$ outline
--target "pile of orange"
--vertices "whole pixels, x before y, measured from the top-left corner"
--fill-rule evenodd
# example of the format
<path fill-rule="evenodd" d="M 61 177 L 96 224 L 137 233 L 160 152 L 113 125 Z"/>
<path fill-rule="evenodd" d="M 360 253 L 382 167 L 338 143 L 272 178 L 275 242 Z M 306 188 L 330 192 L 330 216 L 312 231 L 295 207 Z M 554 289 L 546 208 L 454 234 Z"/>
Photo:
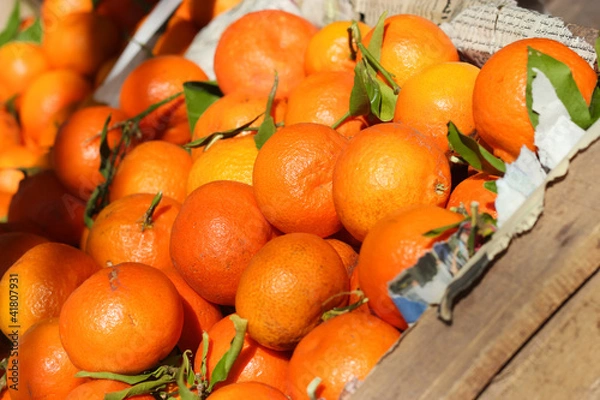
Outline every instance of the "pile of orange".
<path fill-rule="evenodd" d="M 93 89 L 106 75 L 126 40 L 156 1 L 106 0 L 94 8 L 91 0 L 46 0 L 42 7 L 43 44 L 12 41 L 0 48 L 0 219 L 0 329 L 20 350 L 7 361 L 19 365 L 20 388 L 9 385 L 2 399 L 94 399 L 131 386 L 114 380 L 78 377 L 80 371 L 136 375 L 154 369 L 183 352 L 191 354 L 193 371 L 209 382 L 218 372 L 218 363 L 237 337 L 233 314 L 248 323 L 229 376 L 210 389 L 188 385 L 213 399 L 309 399 L 308 387 L 315 398 L 337 399 L 351 381 L 364 378 L 408 326 L 388 295 L 388 282 L 410 267 L 438 241 L 448 238 L 453 229 L 433 239 L 424 235 L 427 231 L 462 221 L 476 201 L 480 210 L 495 216 L 495 195 L 483 185 L 499 177 L 471 171 L 460 181 L 448 143 L 448 124 L 451 120 L 463 134 L 474 136 L 506 162 L 514 160 L 523 145 L 533 149 L 533 131 L 524 102 L 528 45 L 567 63 L 588 104 L 597 80 L 594 70 L 567 47 L 547 39 L 526 39 L 499 50 L 482 68 L 460 61 L 457 49 L 439 27 L 418 15 L 394 15 L 385 19 L 380 62 L 400 87 L 392 120 L 384 123 L 371 113 L 344 119 L 355 83 L 354 68 L 365 57 L 348 46 L 348 21 L 339 21 L 319 29 L 300 16 L 277 10 L 256 11 L 243 16 L 226 29 L 216 47 L 214 70 L 223 96 L 209 105 L 192 127 L 183 91 L 184 82 L 208 80 L 206 72 L 182 55 L 200 28 L 239 1 L 184 1 L 170 19 L 152 57 L 135 67 L 124 80 L 117 109 L 89 101 Z M 190 150 L 184 143 L 237 129 L 239 134 Z M 358 24 L 366 47 L 373 38 L 374 29 Z M 265 140 L 262 121 L 273 121 L 275 132 Z M 175 383 L 160 389 L 179 399 Z M 138 119 L 151 105 L 170 99 L 159 107 Z M 344 308 L 365 298 L 368 302 L 349 311 Z M 110 164 L 105 152 L 119 155 Z M 324 318 L 335 307 L 337 317 Z M 105 125 L 105 146 L 100 145 Z M 277 90 L 271 93 L 277 75 Z"/>

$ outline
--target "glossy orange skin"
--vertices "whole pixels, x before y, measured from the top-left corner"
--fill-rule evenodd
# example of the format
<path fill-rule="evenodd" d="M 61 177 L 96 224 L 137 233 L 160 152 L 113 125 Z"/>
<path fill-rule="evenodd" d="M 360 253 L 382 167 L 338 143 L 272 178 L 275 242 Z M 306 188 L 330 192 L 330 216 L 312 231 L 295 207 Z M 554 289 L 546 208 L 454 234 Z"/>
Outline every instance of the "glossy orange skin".
<path fill-rule="evenodd" d="M 59 323 L 57 318 L 51 318 L 42 321 L 33 326 L 19 338 L 18 352 L 13 352 L 8 361 L 9 369 L 12 365 L 16 368 L 18 385 L 13 386 L 10 377 L 11 371 L 7 377 L 8 391 L 11 400 L 29 400 L 42 398 L 52 400 L 63 400 L 72 389 L 85 382 L 86 378 L 77 378 L 73 375 L 80 371 L 69 359 L 61 343 L 59 335 Z"/>
<path fill-rule="evenodd" d="M 167 27 L 165 31 L 158 39 L 152 51 L 154 56 L 167 55 L 184 55 L 187 49 L 192 42 L 198 32 L 196 24 L 191 21 L 173 16 L 167 24 Z"/>
<path fill-rule="evenodd" d="M 526 96 L 528 47 L 531 47 L 564 63 L 570 68 L 574 79 L 585 100 L 589 104 L 597 79 L 597 75 L 587 62 L 566 46 L 550 39 L 532 38 L 517 41 L 506 46 L 495 53 L 483 66 L 475 84 L 473 98 L 473 110 L 476 129 L 481 138 L 492 148 L 495 155 L 507 162 L 515 161 L 523 145 L 535 152 L 534 139 L 534 129 L 530 121 L 526 105 Z"/>
<path fill-rule="evenodd" d="M 109 197 L 111 202 L 129 195 L 137 193 L 148 193 L 155 194 L 162 190 L 163 195 L 171 198 L 181 203 L 185 200 L 187 179 L 192 166 L 192 161 L 189 153 L 179 146 L 165 141 L 158 140 L 142 143 L 131 150 L 122 161 L 119 166 L 110 187 Z"/>
<path fill-rule="evenodd" d="M 451 179 L 449 163 L 444 153 L 435 144 L 431 138 L 421 134 L 405 124 L 385 123 L 367 128 L 350 140 L 349 144 L 339 157 L 333 173 L 333 199 L 339 217 L 346 229 L 357 239 L 362 241 L 375 223 L 389 213 L 401 207 L 413 204 L 429 204 L 445 206 L 451 188 Z"/>
<path fill-rule="evenodd" d="M 260 211 L 251 186 L 233 181 L 215 181 L 202 186 L 192 192 L 186 199 L 174 223 L 171 238 L 170 254 L 175 267 L 193 289 L 206 299 L 217 304 L 233 306 L 240 277 L 253 256 L 275 235 L 275 231 Z"/>
<path fill-rule="evenodd" d="M 322 379 L 315 393 L 318 398 L 335 400 L 339 398 L 346 384 L 355 378 L 363 380 L 379 360 L 400 337 L 400 332 L 390 325 L 373 315 L 360 312 L 350 312 L 331 319 L 318 326 L 302 339 L 294 351 L 290 361 L 288 383 L 288 392 L 294 400 L 309 399 L 306 388 L 311 381 L 317 377 Z"/>
<path fill-rule="evenodd" d="M 130 388 L 132 386 L 119 381 L 100 379 L 93 379 L 78 386 L 70 392 L 64 400 L 104 400 L 106 394 L 119 391 Z M 127 397 L 136 400 L 154 400 L 155 398 L 151 395 L 136 395 L 138 396 Z"/>
<path fill-rule="evenodd" d="M 423 17 L 407 14 L 396 14 L 385 19 L 384 26 L 384 32 L 380 60 L 381 65 L 392 74 L 395 81 L 400 87 L 414 74 L 429 66 L 448 61 L 459 61 L 458 53 L 449 37 L 433 22 Z M 373 33 L 372 29 L 362 40 L 367 49 Z"/>
<path fill-rule="evenodd" d="M 340 230 L 341 226 L 332 198 L 332 177 L 335 164 L 339 156 L 347 144 L 347 140 L 331 128 L 324 125 L 312 123 L 301 123 L 286 126 L 273 135 L 261 148 L 255 161 L 252 181 L 258 204 L 265 217 L 277 228 L 285 233 L 300 232 L 312 233 L 322 237 L 328 236 Z"/>
<path fill-rule="evenodd" d="M 237 400 L 243 398 L 261 399 L 270 400 L 288 400 L 288 398 L 279 390 L 271 386 L 258 382 L 240 382 L 225 386 L 214 392 L 208 397 L 211 400 Z"/>
<path fill-rule="evenodd" d="M 32 83 L 34 79 L 42 73 L 48 70 L 50 66 L 41 46 L 33 43 L 14 41 L 6 44 L 0 47 L 0 65 L 2 65 L 2 69 L 0 69 L 0 84 L 5 91 L 4 96 L 0 96 L 0 101 L 5 101 L 16 95 L 23 93 L 26 88 Z"/>
<path fill-rule="evenodd" d="M 289 95 L 287 108 L 284 120 L 286 126 L 303 122 L 311 122 L 331 126 L 343 117 L 349 110 L 350 95 L 354 84 L 354 73 L 346 71 L 325 71 L 309 75 L 300 82 Z M 339 133 L 348 138 L 352 137 L 367 126 L 365 117 L 350 117 L 336 129 Z"/>
<path fill-rule="evenodd" d="M 51 154 L 52 164 L 58 178 L 71 194 L 85 200 L 89 199 L 94 189 L 105 180 L 100 171 L 100 150 L 101 132 L 109 115 L 111 117 L 109 128 L 128 117 L 120 110 L 105 106 L 96 106 L 79 110 L 72 114 L 59 130 Z M 110 147 L 115 148 L 118 144 L 122 134 L 122 129 L 109 129 L 107 139 Z"/>
<path fill-rule="evenodd" d="M 123 263 L 102 269 L 93 275 L 74 291 L 63 306 L 59 320 L 60 339 L 72 363 L 86 371 L 111 371 L 117 373 L 134 375 L 151 368 L 168 355 L 175 346 L 181 334 L 184 316 L 180 296 L 170 279 L 161 271 L 148 265 L 137 263 Z"/>
<path fill-rule="evenodd" d="M 290 353 L 282 352 L 269 349 L 259 344 L 246 333 L 242 349 L 236 360 L 225 381 L 215 386 L 216 390 L 226 385 L 239 382 L 260 382 L 284 391 L 286 386 L 285 381 L 287 376 Z M 235 326 L 229 317 L 225 317 L 208 330 L 209 341 L 207 365 L 209 377 L 219 361 L 228 350 L 235 335 Z M 194 364 L 194 370 L 199 371 L 202 363 L 203 342 L 201 342 L 196 353 Z"/>
<path fill-rule="evenodd" d="M 351 275 L 357 263 L 358 259 L 358 253 L 348 244 L 342 241 L 337 239 L 330 238 L 326 240 L 336 251 L 342 260 L 343 264 L 347 271 L 349 276 Z"/>
<path fill-rule="evenodd" d="M 57 23 L 68 15 L 75 13 L 92 12 L 93 8 L 92 0 L 44 0 L 41 5 L 40 10 L 43 26 L 46 31 L 54 29 Z"/>
<path fill-rule="evenodd" d="M 287 97 L 291 90 L 305 76 L 304 67 L 305 51 L 312 36 L 317 32 L 317 28 L 305 19 L 281 10 L 263 10 L 249 13 L 239 19 L 227 27 L 219 41 L 215 52 L 214 67 L 217 80 L 223 93 L 227 94 L 237 90 L 250 90 L 261 95 L 268 95 L 273 85 L 275 71 L 277 71 L 279 80 L 277 92 L 277 97 Z"/>
<path fill-rule="evenodd" d="M 447 124 L 451 121 L 464 135 L 471 135 L 474 131 L 475 127 L 472 102 L 474 85 L 480 69 L 473 65 L 463 62 L 445 62 L 428 67 L 417 73 L 406 81 L 398 97 L 393 120 L 404 123 L 414 128 L 421 133 L 434 138 L 436 144 L 445 152 L 449 152 Z"/>
<path fill-rule="evenodd" d="M 479 203 L 478 209 L 480 213 L 489 213 L 493 218 L 497 218 L 497 212 L 495 206 L 495 201 L 498 195 L 483 187 L 484 183 L 488 181 L 496 181 L 498 177 L 483 173 L 478 173 L 467 178 L 457 185 L 452 192 L 448 201 L 446 208 L 459 207 L 461 204 L 465 206 L 467 212 L 471 213 L 471 204 L 474 200 Z"/>
<path fill-rule="evenodd" d="M 87 254 L 73 247 L 58 243 L 42 243 L 31 248 L 9 267 L 0 281 L 0 291 L 3 297 L 0 301 L 0 309 L 2 313 L 0 320 L 0 329 L 7 335 L 16 329 L 21 335 L 34 324 L 48 318 L 58 317 L 62 307 L 72 292 L 90 276 L 101 268 Z M 16 291 L 19 295 L 19 300 L 16 305 L 18 313 L 18 328 L 14 328 L 14 322 L 9 311 L 15 306 L 10 301 L 10 294 Z M 16 282 L 10 277 L 17 277 L 17 290 L 12 284 Z"/>
<path fill-rule="evenodd" d="M 147 264 L 160 269 L 165 269 L 171 266 L 171 262 L 169 254 L 169 244 L 173 223 L 181 207 L 180 203 L 168 197 L 164 196 L 154 212 L 152 219 L 152 226 L 143 229 L 142 225 L 143 217 L 154 198 L 154 194 L 134 194 L 122 198 L 111 203 L 98 214 L 90 230 L 85 248 L 87 253 L 101 266 L 105 266 L 109 263 L 116 264 L 127 262 L 137 262 Z"/>
<path fill-rule="evenodd" d="M 464 216 L 433 205 L 414 205 L 399 209 L 389 214 L 377 222 L 367 235 L 362 245 L 357 266 L 359 283 L 361 289 L 369 299 L 368 305 L 375 314 L 388 323 L 402 330 L 407 328 L 406 322 L 393 303 L 388 293 L 388 283 L 404 270 L 413 266 L 424 253 L 432 247 L 435 242 L 444 240 L 455 231 L 450 229 L 445 235 L 434 238 L 425 237 L 423 234 L 433 229 L 449 225 L 463 220 Z"/>
<path fill-rule="evenodd" d="M 43 235 L 51 240 L 77 246 L 84 228 L 84 222 L 83 217 L 85 209 L 85 203 L 77 197 L 71 195 L 58 179 L 53 170 L 46 170 L 21 180 L 18 191 L 14 195 L 8 211 L 8 222 L 17 222 L 30 223 L 38 227 Z"/>
<path fill-rule="evenodd" d="M 322 314 L 334 307 L 345 305 L 348 298 L 349 280 L 348 275 L 337 252 L 323 239 L 313 234 L 303 233 L 292 233 L 277 237 L 269 242 L 255 255 L 242 275 L 236 297 L 236 310 L 240 317 L 248 320 L 248 332 L 251 337 L 263 346 L 277 350 L 291 350 L 309 332 L 320 323 Z"/>

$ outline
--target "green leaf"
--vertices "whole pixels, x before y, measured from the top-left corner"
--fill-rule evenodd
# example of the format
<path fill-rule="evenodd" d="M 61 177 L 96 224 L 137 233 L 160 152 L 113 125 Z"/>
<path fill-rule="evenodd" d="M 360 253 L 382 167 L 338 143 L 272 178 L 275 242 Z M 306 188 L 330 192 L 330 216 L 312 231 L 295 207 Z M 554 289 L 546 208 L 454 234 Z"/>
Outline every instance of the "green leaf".
<path fill-rule="evenodd" d="M 589 109 L 590 113 L 590 116 L 592 124 L 597 121 L 600 117 L 600 86 L 597 86 L 594 91 L 592 95 L 592 99 L 591 100 Z"/>
<path fill-rule="evenodd" d="M 117 392 L 107 393 L 104 398 L 106 400 L 123 400 L 127 398 L 143 394 L 148 394 L 156 391 L 160 389 L 165 387 L 167 383 L 174 382 L 174 377 L 168 374 L 162 376 L 156 380 L 150 381 L 146 381 L 136 384 L 130 388 L 122 390 Z"/>
<path fill-rule="evenodd" d="M 141 227 L 142 233 L 146 229 L 150 229 L 153 225 L 153 215 L 161 200 L 162 200 L 163 194 L 160 190 L 153 198 L 149 207 L 144 214 L 142 220 L 142 229 Z"/>
<path fill-rule="evenodd" d="M 370 42 L 369 41 L 368 49 L 371 54 L 375 60 L 380 61 L 381 50 L 383 42 L 384 32 L 384 23 L 387 16 L 387 12 L 383 12 L 379 18 L 377 23 L 373 31 Z"/>
<path fill-rule="evenodd" d="M 237 314 L 233 314 L 229 317 L 234 324 L 236 332 L 235 336 L 232 341 L 230 348 L 217 363 L 211 375 L 211 380 L 208 389 L 209 393 L 217 383 L 226 380 L 229 373 L 243 346 L 247 325 L 247 320 L 240 318 Z"/>
<path fill-rule="evenodd" d="M 279 80 L 277 71 L 275 71 L 274 83 L 271 89 L 268 99 L 265 112 L 265 117 L 259 128 L 257 133 L 254 137 L 254 139 L 257 149 L 260 149 L 266 142 L 276 131 L 276 126 L 274 120 L 272 116 L 272 109 L 278 85 Z"/>
<path fill-rule="evenodd" d="M 190 126 L 191 132 L 193 132 L 197 121 L 201 115 L 205 112 L 208 107 L 224 95 L 223 94 L 215 81 L 197 81 L 195 82 L 188 82 L 184 83 L 184 90 L 188 119 Z"/>
<path fill-rule="evenodd" d="M 13 40 L 17 36 L 20 24 L 20 0 L 16 1 L 13 9 L 6 24 L 6 26 L 2 32 L 0 32 L 0 47 Z"/>
<path fill-rule="evenodd" d="M 335 307 L 332 309 L 325 312 L 321 317 L 322 321 L 326 321 L 340 315 L 350 312 L 367 303 L 369 299 L 365 297 L 364 292 L 360 290 L 357 290 L 347 293 L 351 295 L 355 294 L 360 298 L 356 302 L 344 307 Z"/>
<path fill-rule="evenodd" d="M 188 387 L 194 383 L 194 375 L 193 371 L 188 354 L 192 354 L 190 350 L 186 350 L 183 355 L 182 363 L 177 372 L 175 377 L 178 387 L 178 392 L 181 400 L 197 400 L 198 396 L 193 393 Z"/>
<path fill-rule="evenodd" d="M 587 129 L 591 125 L 592 121 L 588 107 L 586 102 L 578 88 L 569 67 L 563 63 L 545 54 L 528 46 L 528 66 L 526 96 L 526 102 L 531 121 L 534 127 L 537 126 L 539 118 L 535 112 L 531 108 L 533 103 L 532 92 L 532 85 L 533 79 L 536 75 L 535 69 L 541 71 L 550 81 L 555 90 L 557 95 L 569 113 L 571 120 L 583 129 Z"/>
<path fill-rule="evenodd" d="M 493 175 L 501 176 L 505 173 L 506 167 L 503 161 L 493 155 L 488 151 L 477 143 L 474 139 L 462 134 L 452 122 L 448 122 L 448 140 L 450 148 L 454 151 L 471 166 L 477 170 L 483 172 Z"/>
<path fill-rule="evenodd" d="M 209 336 L 207 332 L 203 330 L 202 337 L 202 353 L 201 374 L 202 378 L 207 376 L 207 362 L 209 346 Z"/>
<path fill-rule="evenodd" d="M 596 38 L 595 45 L 595 50 L 596 54 L 597 62 L 600 62 L 600 35 Z"/>
<path fill-rule="evenodd" d="M 7 384 L 7 374 L 3 372 L 0 378 L 0 391 L 2 391 L 6 388 Z M 7 371 L 8 362 L 8 358 L 4 358 L 0 363 L 0 370 L 5 371 Z"/>
<path fill-rule="evenodd" d="M 96 372 L 80 371 L 75 374 L 75 377 L 98 379 L 104 379 L 120 381 L 128 384 L 133 385 L 152 379 L 157 379 L 162 377 L 166 375 L 168 371 L 165 366 L 160 366 L 154 371 L 142 374 L 134 375 L 128 375 L 120 374 L 109 372 Z"/>
<path fill-rule="evenodd" d="M 383 122 L 388 122 L 392 120 L 394 115 L 398 95 L 394 93 L 393 89 L 380 80 L 378 79 L 375 81 L 379 88 L 380 97 L 380 101 L 378 110 L 374 114 Z"/>
<path fill-rule="evenodd" d="M 246 130 L 257 120 L 262 116 L 262 113 L 252 120 L 240 126 L 240 127 L 220 132 L 215 132 L 208 136 L 204 137 L 183 145 L 184 148 L 189 149 L 205 146 L 205 152 L 213 144 L 218 140 L 230 138 L 234 137 Z"/>
<path fill-rule="evenodd" d="M 496 181 L 492 180 L 494 181 L 487 181 L 483 183 L 484 188 L 492 192 L 493 193 L 497 194 L 497 186 Z"/>
<path fill-rule="evenodd" d="M 458 222 L 433 229 L 424 233 L 423 236 L 425 237 L 432 238 L 436 238 L 442 235 L 451 230 L 458 228 L 461 224 L 467 220 L 469 219 L 467 218 Z"/>
<path fill-rule="evenodd" d="M 33 24 L 23 31 L 18 33 L 15 40 L 27 42 L 32 42 L 38 44 L 42 43 L 43 34 L 43 30 L 40 18 L 36 18 Z"/>
<path fill-rule="evenodd" d="M 367 62 L 363 59 L 357 63 L 354 69 L 355 74 L 354 77 L 354 84 L 351 92 L 349 108 L 350 115 L 355 116 L 360 116 L 367 115 L 371 109 L 371 105 L 369 96 L 366 85 L 367 67 Z"/>
<path fill-rule="evenodd" d="M 95 188 L 87 202 L 84 214 L 84 222 L 89 229 L 93 224 L 93 217 L 99 210 L 99 208 L 105 206 L 106 200 L 103 200 L 104 190 L 105 186 L 101 184 Z M 100 156 L 101 160 L 100 173 L 107 180 L 109 176 L 111 167 L 110 158 L 112 152 L 108 144 L 107 135 L 108 137 L 108 128 L 112 117 L 109 115 L 105 122 L 101 132 L 100 149 Z"/>

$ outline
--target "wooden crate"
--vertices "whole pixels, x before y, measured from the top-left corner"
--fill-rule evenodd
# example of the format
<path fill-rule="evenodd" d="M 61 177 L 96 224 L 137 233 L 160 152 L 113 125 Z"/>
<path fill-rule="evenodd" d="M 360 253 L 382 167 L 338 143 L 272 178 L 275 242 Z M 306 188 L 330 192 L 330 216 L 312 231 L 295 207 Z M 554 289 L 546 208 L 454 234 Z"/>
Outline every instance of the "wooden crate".
<path fill-rule="evenodd" d="M 475 287 L 455 306 L 452 325 L 447 325 L 438 319 L 435 308 L 428 309 L 415 326 L 403 335 L 396 347 L 387 354 L 350 399 L 354 400 L 421 399 L 600 399 L 600 247 L 600 169 L 597 164 L 600 159 L 600 138 L 573 159 L 567 175 L 547 188 L 543 213 L 531 231 L 516 238 Z M 600 135 L 600 123 L 591 128 Z"/>

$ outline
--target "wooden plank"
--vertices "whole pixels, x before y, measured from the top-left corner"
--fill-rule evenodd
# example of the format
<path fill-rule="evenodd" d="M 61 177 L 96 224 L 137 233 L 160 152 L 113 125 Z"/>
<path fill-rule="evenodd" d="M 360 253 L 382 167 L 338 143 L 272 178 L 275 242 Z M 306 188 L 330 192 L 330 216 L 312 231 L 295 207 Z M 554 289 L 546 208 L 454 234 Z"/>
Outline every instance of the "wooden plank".
<path fill-rule="evenodd" d="M 557 313 L 526 345 L 494 379 L 479 398 L 480 400 L 505 399 L 517 400 L 544 399 L 600 399 L 600 273 L 596 273 Z"/>
<path fill-rule="evenodd" d="M 455 308 L 453 325 L 448 326 L 439 321 L 434 310 L 429 308 L 414 328 L 402 337 L 397 348 L 386 356 L 354 394 L 351 400 L 420 399 L 469 399 L 477 396 L 509 360 L 568 297 L 573 293 L 599 268 L 600 252 L 600 188 L 597 162 L 600 158 L 600 141 L 596 141 L 573 160 L 566 178 L 551 185 L 546 192 L 545 210 L 535 226 L 529 233 L 514 239 L 507 251 L 492 267 L 477 286 Z"/>

